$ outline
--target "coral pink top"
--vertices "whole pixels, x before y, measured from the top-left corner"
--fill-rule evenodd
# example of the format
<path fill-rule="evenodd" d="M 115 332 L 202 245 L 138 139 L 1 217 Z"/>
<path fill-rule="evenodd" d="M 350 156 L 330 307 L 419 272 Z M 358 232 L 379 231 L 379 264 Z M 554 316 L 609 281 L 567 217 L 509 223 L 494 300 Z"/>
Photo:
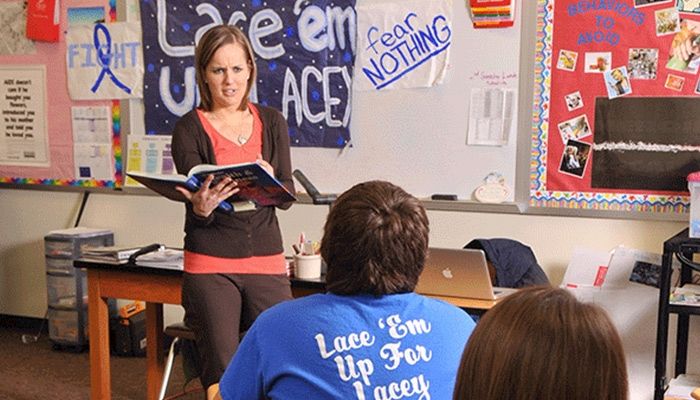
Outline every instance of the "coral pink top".
<path fill-rule="evenodd" d="M 184 270 L 189 273 L 227 273 L 250 274 L 286 274 L 285 259 L 283 253 L 266 256 L 256 256 L 244 258 L 223 258 L 192 252 L 186 250 L 184 254 Z M 257 108 L 249 103 L 249 109 L 253 116 L 253 132 L 248 141 L 241 145 L 235 143 L 226 138 L 217 131 L 206 118 L 201 110 L 197 110 L 200 121 L 212 143 L 218 165 L 234 164 L 248 162 L 254 162 L 262 151 L 262 123 Z"/>

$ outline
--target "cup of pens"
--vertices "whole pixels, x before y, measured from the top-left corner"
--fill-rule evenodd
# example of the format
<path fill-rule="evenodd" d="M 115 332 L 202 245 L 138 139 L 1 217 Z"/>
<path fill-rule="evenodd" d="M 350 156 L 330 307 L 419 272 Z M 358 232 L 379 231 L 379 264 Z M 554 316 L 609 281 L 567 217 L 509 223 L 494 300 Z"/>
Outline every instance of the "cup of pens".
<path fill-rule="evenodd" d="M 295 268 L 295 277 L 301 279 L 309 279 L 320 278 L 322 270 L 322 260 L 320 254 L 294 254 Z"/>
<path fill-rule="evenodd" d="M 318 242 L 307 241 L 303 239 L 303 233 L 299 246 L 295 245 L 293 246 L 295 251 L 294 260 L 295 277 L 301 279 L 311 279 L 320 278 L 322 274 L 322 259 L 319 253 L 320 246 Z"/>

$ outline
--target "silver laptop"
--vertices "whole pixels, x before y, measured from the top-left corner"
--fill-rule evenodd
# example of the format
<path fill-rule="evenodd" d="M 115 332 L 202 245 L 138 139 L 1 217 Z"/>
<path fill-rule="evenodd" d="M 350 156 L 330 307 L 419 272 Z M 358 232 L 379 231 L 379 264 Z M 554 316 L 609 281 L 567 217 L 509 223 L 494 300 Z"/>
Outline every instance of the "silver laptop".
<path fill-rule="evenodd" d="M 517 289 L 505 288 L 494 288 L 492 285 L 484 252 L 477 249 L 456 249 L 430 248 L 424 269 L 419 279 L 415 292 L 422 294 L 486 300 L 496 300 L 508 294 L 512 293 Z"/>

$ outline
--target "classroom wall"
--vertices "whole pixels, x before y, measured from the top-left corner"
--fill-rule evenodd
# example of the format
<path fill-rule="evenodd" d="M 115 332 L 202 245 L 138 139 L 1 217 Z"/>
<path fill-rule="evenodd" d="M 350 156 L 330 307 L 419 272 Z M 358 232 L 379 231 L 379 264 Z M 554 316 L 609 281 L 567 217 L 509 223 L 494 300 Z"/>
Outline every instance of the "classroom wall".
<path fill-rule="evenodd" d="M 505 237 L 519 240 L 531 246 L 541 265 L 553 283 L 560 283 L 574 246 L 582 246 L 596 250 L 609 250 L 619 244 L 661 254 L 663 241 L 688 225 L 683 222 L 601 219 L 588 218 L 466 212 L 428 211 L 431 224 L 431 245 L 441 247 L 460 247 L 475 237 Z M 0 227 L 0 314 L 34 317 L 43 317 L 46 306 L 46 288 L 43 252 L 43 238 L 49 231 L 73 226 L 80 204 L 79 193 L 0 189 L 0 209 L 3 215 Z M 151 196 L 97 194 L 92 193 L 81 220 L 81 226 L 112 229 L 117 244 L 126 246 L 147 244 L 156 241 L 172 246 L 182 247 L 183 205 L 159 197 Z M 304 231 L 309 238 L 320 239 L 328 207 L 296 204 L 290 210 L 279 212 L 280 222 L 287 251 L 291 252 L 290 246 L 298 237 L 300 231 Z"/>
<path fill-rule="evenodd" d="M 553 284 L 560 283 L 575 245 L 595 250 L 607 251 L 619 244 L 661 254 L 663 241 L 688 225 L 683 222 L 672 222 L 465 212 L 428 211 L 431 227 L 430 241 L 433 246 L 460 247 L 475 237 L 509 237 L 529 244 Z M 46 285 L 43 252 L 43 237 L 48 231 L 73 226 L 81 201 L 79 193 L 0 189 L 0 208 L 3 212 L 0 227 L 0 314 L 42 318 L 46 308 Z M 126 246 L 147 244 L 156 241 L 171 246 L 182 246 L 183 205 L 159 197 L 151 196 L 91 194 L 82 218 L 81 226 L 107 228 L 114 232 L 117 244 Z M 651 400 L 653 388 L 656 301 L 650 298 L 643 310 L 632 305 L 634 312 L 624 321 L 615 321 L 628 328 L 623 334 L 629 369 L 632 400 Z M 300 230 L 309 238 L 320 239 L 328 207 L 296 203 L 290 210 L 278 212 L 286 250 L 297 240 Z M 700 372 L 700 359 L 696 356 L 700 343 L 700 321 L 692 320 L 688 373 Z M 165 309 L 165 324 L 182 320 L 182 306 L 167 305 Z M 673 364 L 671 355 L 675 354 L 675 340 L 669 342 L 669 369 Z M 675 316 L 671 316 L 671 338 L 674 337 Z"/>

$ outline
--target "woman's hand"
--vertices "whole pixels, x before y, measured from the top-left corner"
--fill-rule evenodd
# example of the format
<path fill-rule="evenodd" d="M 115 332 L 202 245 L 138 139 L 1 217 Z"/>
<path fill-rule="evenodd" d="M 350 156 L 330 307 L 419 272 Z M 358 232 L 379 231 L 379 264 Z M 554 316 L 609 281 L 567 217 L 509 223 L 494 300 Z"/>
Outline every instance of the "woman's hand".
<path fill-rule="evenodd" d="M 181 193 L 193 204 L 193 212 L 197 215 L 204 218 L 208 217 L 218 206 L 220 202 L 241 190 L 237 187 L 237 183 L 229 177 L 224 178 L 214 186 L 210 187 L 215 176 L 209 174 L 198 191 L 193 193 L 182 187 L 175 187 Z"/>
<path fill-rule="evenodd" d="M 260 154 L 258 154 L 256 162 L 272 176 L 274 177 L 274 168 L 268 162 L 264 160 Z"/>

